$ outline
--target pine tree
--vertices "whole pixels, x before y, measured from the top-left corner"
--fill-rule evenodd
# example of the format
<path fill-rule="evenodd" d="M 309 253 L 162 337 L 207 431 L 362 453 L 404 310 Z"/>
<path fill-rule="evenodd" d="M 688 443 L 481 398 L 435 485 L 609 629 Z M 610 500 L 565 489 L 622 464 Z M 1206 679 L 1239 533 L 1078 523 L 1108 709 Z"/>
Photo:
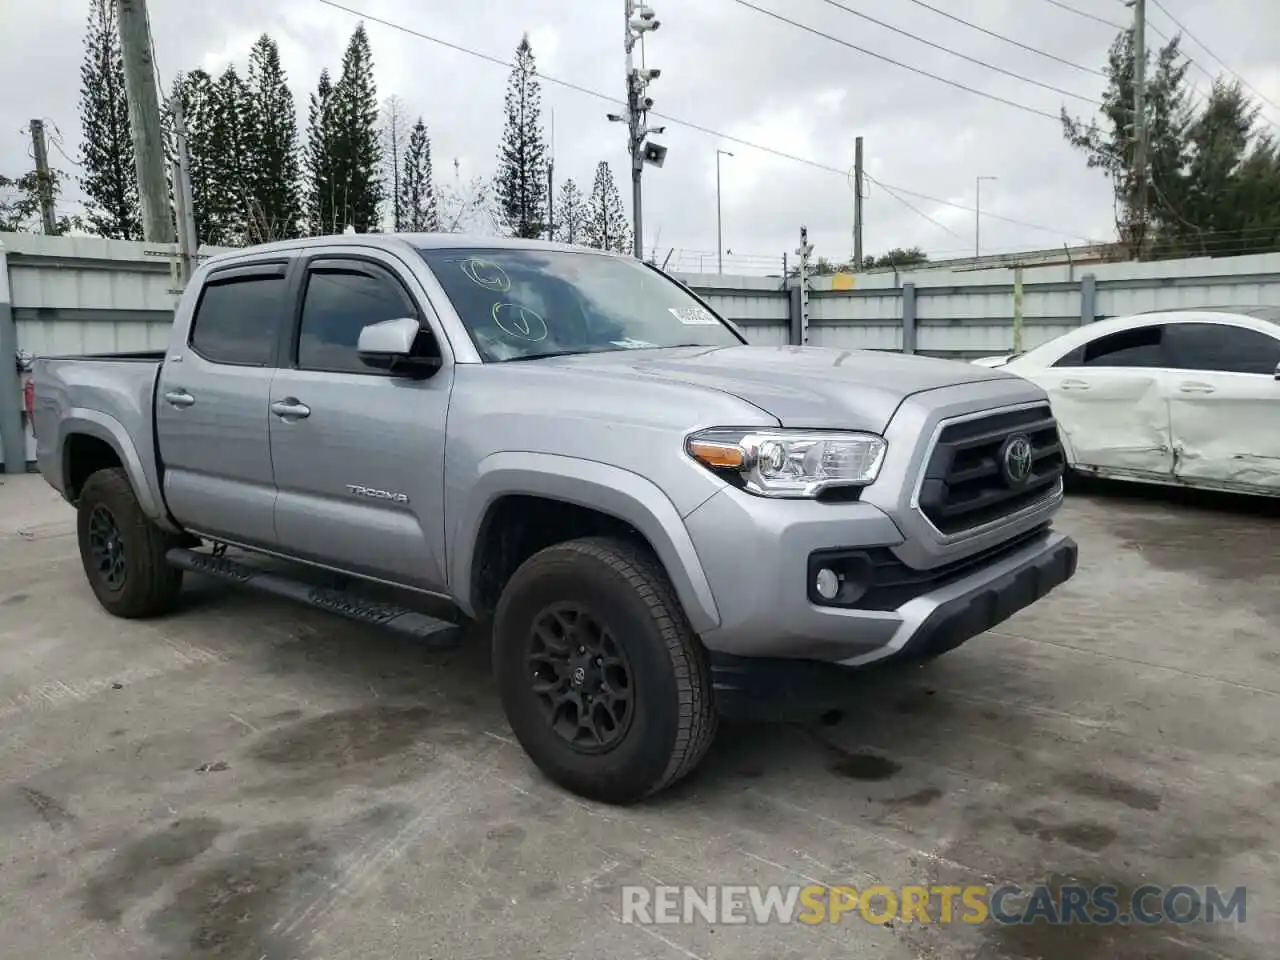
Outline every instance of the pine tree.
<path fill-rule="evenodd" d="M 381 134 L 384 184 L 389 187 L 392 229 L 397 232 L 407 230 L 407 218 L 404 206 L 401 176 L 406 158 L 407 140 L 410 134 L 408 120 L 403 102 L 398 96 L 392 95 L 384 101 Z"/>
<path fill-rule="evenodd" d="M 328 70 L 323 69 L 316 90 L 310 97 L 307 141 L 304 158 L 307 181 L 305 192 L 308 233 L 313 236 L 342 232 L 346 220 L 345 195 L 340 198 L 337 191 L 335 176 L 335 161 L 337 136 L 333 87 Z"/>
<path fill-rule="evenodd" d="M 555 239 L 561 243 L 580 244 L 585 240 L 586 213 L 583 194 L 573 179 L 569 177 L 562 185 L 557 195 L 556 208 L 558 215 Z"/>
<path fill-rule="evenodd" d="M 547 149 L 540 124 L 540 89 L 533 52 L 526 33 L 517 49 L 514 67 L 509 80 L 505 100 L 506 120 L 502 145 L 499 152 L 496 184 L 499 207 L 508 230 L 516 237 L 535 238 L 542 236 L 546 228 L 545 216 L 547 195 L 546 166 Z"/>
<path fill-rule="evenodd" d="M 349 224 L 359 233 L 375 231 L 379 224 L 379 213 L 384 194 L 381 164 L 382 153 L 378 132 L 378 104 L 371 52 L 366 31 L 362 22 L 353 33 L 343 58 L 342 72 L 333 95 L 335 125 L 334 160 L 335 185 L 344 198 L 342 206 L 346 213 L 344 227 Z"/>
<path fill-rule="evenodd" d="M 585 219 L 583 234 L 585 245 L 600 249 L 626 253 L 632 250 L 631 231 L 609 164 L 603 161 L 598 164 L 592 191 Z"/>
<path fill-rule="evenodd" d="M 217 217 L 212 208 L 217 205 L 220 186 L 218 163 L 220 159 L 214 137 L 213 103 L 214 99 L 213 80 L 207 72 L 201 69 L 196 69 L 175 78 L 174 89 L 182 105 L 184 123 L 187 133 L 189 168 L 193 212 L 198 242 L 221 246 L 227 239 L 218 233 Z"/>
<path fill-rule="evenodd" d="M 278 47 L 273 39 L 264 33 L 255 43 L 250 53 L 246 105 L 246 172 L 248 183 L 247 214 L 248 241 L 257 242 L 297 237 L 301 226 L 300 178 L 295 104 L 281 64 Z"/>
<path fill-rule="evenodd" d="M 232 65 L 211 86 L 209 140 L 212 192 L 208 205 L 210 243 L 237 245 L 245 244 L 249 238 L 248 210 L 252 179 L 247 151 L 249 139 L 248 89 Z"/>
<path fill-rule="evenodd" d="M 430 140 L 423 120 L 419 117 L 409 134 L 405 151 L 402 170 L 398 178 L 399 191 L 396 208 L 398 220 L 396 229 L 411 232 L 438 232 L 441 226 L 439 208 L 433 181 Z"/>
<path fill-rule="evenodd" d="M 122 56 L 117 30 L 114 0 L 91 0 L 85 39 L 85 55 L 81 70 L 82 85 L 80 103 L 82 130 L 81 160 L 84 173 L 79 182 L 86 197 L 88 229 L 101 237 L 139 240 L 143 237 L 140 202 L 126 96 Z"/>

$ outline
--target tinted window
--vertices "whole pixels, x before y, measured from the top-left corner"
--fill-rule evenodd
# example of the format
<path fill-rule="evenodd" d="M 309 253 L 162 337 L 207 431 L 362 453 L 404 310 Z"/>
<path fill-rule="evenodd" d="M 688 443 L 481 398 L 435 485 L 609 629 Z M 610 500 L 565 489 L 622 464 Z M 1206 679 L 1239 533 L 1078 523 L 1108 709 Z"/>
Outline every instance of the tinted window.
<path fill-rule="evenodd" d="M 373 374 L 374 370 L 360 362 L 356 350 L 360 331 L 368 325 L 418 314 L 399 282 L 378 270 L 375 276 L 366 273 L 321 268 L 312 270 L 307 282 L 298 342 L 298 367 L 304 369 Z"/>
<path fill-rule="evenodd" d="M 486 361 L 519 360 L 560 353 L 580 353 L 681 346 L 722 346 L 742 344 L 739 338 L 680 285 L 635 260 L 583 251 L 438 248 L 421 252 Z"/>
<path fill-rule="evenodd" d="M 1274 376 L 1280 361 L 1280 340 L 1259 332 L 1226 324 L 1187 323 L 1170 325 L 1166 334 L 1166 346 L 1174 365 L 1181 369 L 1193 370 L 1258 374 Z"/>
<path fill-rule="evenodd" d="M 1162 332 L 1164 328 L 1159 326 L 1148 326 L 1119 332 L 1101 337 L 1088 343 L 1066 355 L 1054 365 L 1059 367 L 1074 366 L 1099 367 L 1160 367 L 1166 364 L 1162 347 Z"/>
<path fill-rule="evenodd" d="M 251 277 L 211 283 L 203 290 L 193 322 L 190 343 L 195 351 L 212 362 L 243 365 L 264 366 L 271 363 L 286 291 L 286 280 L 282 277 Z"/>

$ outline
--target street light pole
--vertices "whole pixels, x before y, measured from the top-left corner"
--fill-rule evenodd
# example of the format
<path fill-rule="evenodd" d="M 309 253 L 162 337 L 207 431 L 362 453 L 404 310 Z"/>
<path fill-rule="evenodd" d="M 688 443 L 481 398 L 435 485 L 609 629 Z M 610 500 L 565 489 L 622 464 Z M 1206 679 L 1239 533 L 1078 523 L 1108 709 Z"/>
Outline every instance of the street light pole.
<path fill-rule="evenodd" d="M 721 200 L 721 190 L 720 159 L 722 155 L 733 157 L 734 153 L 721 149 L 716 149 L 716 196 L 717 218 L 717 252 L 718 274 L 723 274 L 723 265 L 722 261 L 723 251 Z"/>
<path fill-rule="evenodd" d="M 986 176 L 980 175 L 975 178 L 976 193 L 975 202 L 975 259 L 980 256 L 980 218 L 981 196 L 981 184 L 984 180 L 993 181 L 1000 179 L 995 176 Z"/>

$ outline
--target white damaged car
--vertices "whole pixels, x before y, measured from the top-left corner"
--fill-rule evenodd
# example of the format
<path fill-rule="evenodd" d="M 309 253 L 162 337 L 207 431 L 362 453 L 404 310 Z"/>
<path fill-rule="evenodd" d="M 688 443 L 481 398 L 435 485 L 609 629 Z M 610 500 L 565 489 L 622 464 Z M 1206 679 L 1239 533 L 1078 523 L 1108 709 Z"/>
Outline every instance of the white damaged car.
<path fill-rule="evenodd" d="M 1157 311 L 1106 319 L 1079 328 L 1021 354 L 977 358 L 973 363 L 1018 374 L 1047 390 L 1059 426 L 1069 465 L 1075 471 L 1104 477 L 1280 497 L 1280 306 Z"/>

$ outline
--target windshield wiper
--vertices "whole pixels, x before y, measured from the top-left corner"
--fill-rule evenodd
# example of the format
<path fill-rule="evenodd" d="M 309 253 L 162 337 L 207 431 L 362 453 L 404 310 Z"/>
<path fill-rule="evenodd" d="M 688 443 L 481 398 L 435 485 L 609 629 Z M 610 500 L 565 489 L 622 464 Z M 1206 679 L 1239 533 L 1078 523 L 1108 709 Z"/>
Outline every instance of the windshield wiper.
<path fill-rule="evenodd" d="M 598 350 L 564 350 L 550 352 L 524 355 L 505 358 L 497 362 L 507 363 L 508 362 L 517 362 L 573 355 L 578 355 L 597 352 L 603 352 Z"/>

